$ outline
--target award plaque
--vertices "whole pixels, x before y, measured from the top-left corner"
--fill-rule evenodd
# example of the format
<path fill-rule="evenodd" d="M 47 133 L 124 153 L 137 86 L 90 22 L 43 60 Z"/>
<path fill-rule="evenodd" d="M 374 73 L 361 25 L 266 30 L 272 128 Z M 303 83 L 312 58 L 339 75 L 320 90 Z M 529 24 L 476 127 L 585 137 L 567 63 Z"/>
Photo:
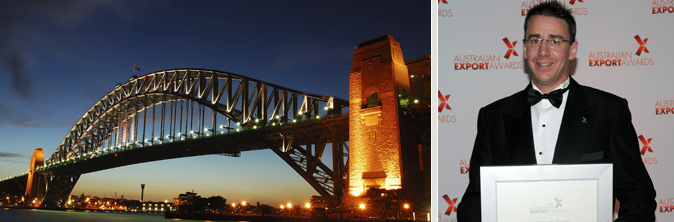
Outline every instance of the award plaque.
<path fill-rule="evenodd" d="M 482 221 L 487 222 L 580 222 L 612 221 L 613 213 L 613 198 L 612 190 L 613 168 L 612 164 L 586 164 L 582 165 L 540 165 L 518 166 L 489 166 L 480 168 Z"/>

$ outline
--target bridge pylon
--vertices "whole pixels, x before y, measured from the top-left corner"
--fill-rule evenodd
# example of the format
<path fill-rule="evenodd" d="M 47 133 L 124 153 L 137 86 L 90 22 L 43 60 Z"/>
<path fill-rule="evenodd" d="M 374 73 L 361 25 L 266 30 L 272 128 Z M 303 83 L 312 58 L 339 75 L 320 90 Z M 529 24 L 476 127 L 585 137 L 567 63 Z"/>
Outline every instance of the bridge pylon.
<path fill-rule="evenodd" d="M 408 70 L 404 60 L 400 46 L 389 34 L 359 44 L 358 48 L 354 52 L 352 68 L 350 73 L 349 138 L 350 144 L 348 174 L 348 194 L 345 194 L 345 203 L 354 204 L 362 198 L 367 190 L 372 188 L 391 190 L 403 188 L 403 176 L 401 148 L 401 118 L 403 114 L 400 107 L 408 104 L 410 88 Z"/>
<path fill-rule="evenodd" d="M 26 205 L 35 207 L 39 206 L 42 202 L 46 183 L 45 182 L 45 175 L 37 171 L 37 167 L 42 167 L 44 164 L 44 153 L 42 148 L 36 148 L 33 153 L 31 158 L 26 188 L 25 194 L 24 196 Z"/>

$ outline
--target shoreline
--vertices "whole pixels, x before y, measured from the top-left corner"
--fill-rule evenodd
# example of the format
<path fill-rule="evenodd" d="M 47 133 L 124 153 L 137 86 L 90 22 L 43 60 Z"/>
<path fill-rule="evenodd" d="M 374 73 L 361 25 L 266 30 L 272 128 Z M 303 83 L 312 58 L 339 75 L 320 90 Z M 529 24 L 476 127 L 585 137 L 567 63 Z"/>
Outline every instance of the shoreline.
<path fill-rule="evenodd" d="M 245 215 L 235 215 L 213 214 L 182 214 L 171 212 L 167 212 L 164 214 L 166 219 L 175 219 L 198 220 L 223 221 L 238 221 L 261 222 L 365 222 L 363 221 L 372 222 L 415 222 L 411 220 L 392 220 L 370 219 L 344 218 L 302 218 L 298 217 L 276 216 Z"/>
<path fill-rule="evenodd" d="M 38 210 L 43 210 L 60 211 L 64 211 L 85 212 L 98 212 L 119 213 L 137 213 L 158 214 L 165 214 L 162 212 L 148 212 L 138 211 L 116 210 L 111 210 L 91 209 L 87 209 L 65 208 L 40 208 L 36 207 L 18 206 L 0 206 L 0 209 L 17 209 Z"/>

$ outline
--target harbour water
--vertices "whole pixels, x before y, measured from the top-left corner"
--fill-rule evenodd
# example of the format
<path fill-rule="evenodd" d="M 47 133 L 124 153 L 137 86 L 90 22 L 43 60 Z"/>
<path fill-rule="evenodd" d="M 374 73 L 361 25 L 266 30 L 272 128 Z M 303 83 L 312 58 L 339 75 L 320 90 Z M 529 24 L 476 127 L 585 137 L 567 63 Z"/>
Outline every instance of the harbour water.
<path fill-rule="evenodd" d="M 20 209 L 0 208 L 0 221 L 5 222 L 89 222 L 93 221 L 100 222 L 114 222 L 118 221 L 145 222 L 166 222 L 173 221 L 170 219 L 165 219 L 163 214 L 159 213 L 137 213 L 115 212 L 104 212 L 82 211 L 70 211 L 48 210 L 24 209 Z"/>

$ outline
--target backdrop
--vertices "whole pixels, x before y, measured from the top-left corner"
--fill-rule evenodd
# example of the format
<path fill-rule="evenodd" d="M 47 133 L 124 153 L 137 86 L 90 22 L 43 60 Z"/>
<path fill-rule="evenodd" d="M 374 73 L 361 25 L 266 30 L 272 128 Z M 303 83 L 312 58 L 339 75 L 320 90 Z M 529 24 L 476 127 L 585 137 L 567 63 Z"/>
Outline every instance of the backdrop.
<path fill-rule="evenodd" d="M 674 167 L 674 73 L 674 0 L 609 1 L 587 0 L 563 0 L 564 5 L 573 10 L 577 24 L 577 39 L 579 45 L 572 75 L 579 83 L 613 93 L 628 100 L 639 142 L 643 161 L 655 185 L 658 205 L 656 212 L 657 222 L 674 221 L 674 180 L 671 171 Z M 529 81 L 524 62 L 522 46 L 524 17 L 530 7 L 540 1 L 438 0 L 438 52 L 435 56 L 438 61 L 438 109 L 437 138 L 438 190 L 437 194 L 439 221 L 456 221 L 456 208 L 467 186 L 470 156 L 476 133 L 478 109 L 488 104 L 525 88 Z"/>

